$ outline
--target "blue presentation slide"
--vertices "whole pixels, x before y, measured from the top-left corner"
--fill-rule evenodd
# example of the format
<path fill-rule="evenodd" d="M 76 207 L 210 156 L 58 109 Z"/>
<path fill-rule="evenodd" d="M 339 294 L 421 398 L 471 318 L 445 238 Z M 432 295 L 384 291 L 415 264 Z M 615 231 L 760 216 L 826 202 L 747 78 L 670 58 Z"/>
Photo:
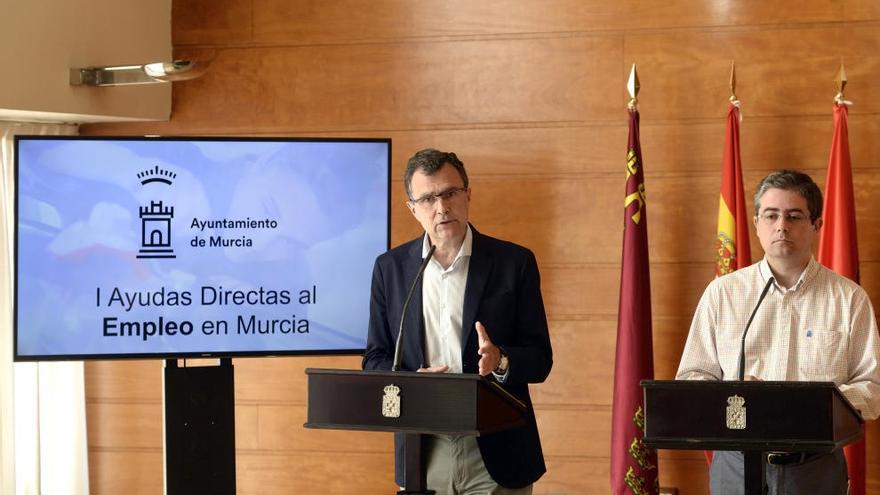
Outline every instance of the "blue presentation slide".
<path fill-rule="evenodd" d="M 387 250 L 389 235 L 389 141 L 226 140 L 143 138 L 139 139 L 21 138 L 17 141 L 16 296 L 16 359 L 54 359 L 305 353 L 359 351 L 365 348 L 371 272 L 375 257 Z"/>

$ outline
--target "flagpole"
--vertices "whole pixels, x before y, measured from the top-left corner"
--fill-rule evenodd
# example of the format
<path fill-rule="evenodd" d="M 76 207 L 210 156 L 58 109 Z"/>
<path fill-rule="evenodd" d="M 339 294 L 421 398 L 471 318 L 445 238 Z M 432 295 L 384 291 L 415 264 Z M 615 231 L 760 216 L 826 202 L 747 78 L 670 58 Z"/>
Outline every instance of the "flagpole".
<path fill-rule="evenodd" d="M 629 128 L 625 166 L 625 184 L 623 202 L 623 240 L 621 266 L 621 279 L 613 391 L 610 474 L 611 490 L 612 495 L 658 495 L 657 452 L 643 444 L 645 424 L 644 398 L 640 382 L 654 378 L 650 289 L 650 276 L 647 237 L 647 219 L 646 198 L 639 132 L 638 94 L 640 85 L 636 69 L 633 63 L 627 85 L 630 97 L 628 104 Z"/>
<path fill-rule="evenodd" d="M 729 101 L 733 103 L 733 102 L 738 101 L 738 99 L 735 93 L 736 91 L 736 81 L 735 64 L 735 60 L 731 60 L 730 79 L 730 94 Z"/>

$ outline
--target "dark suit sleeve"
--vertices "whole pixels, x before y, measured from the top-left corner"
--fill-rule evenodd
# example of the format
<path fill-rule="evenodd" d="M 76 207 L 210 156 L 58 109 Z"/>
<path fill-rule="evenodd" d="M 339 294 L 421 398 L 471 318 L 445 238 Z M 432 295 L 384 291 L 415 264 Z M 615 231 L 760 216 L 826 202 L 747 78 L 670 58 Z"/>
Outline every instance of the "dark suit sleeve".
<path fill-rule="evenodd" d="M 510 362 L 509 373 L 505 382 L 509 384 L 526 383 L 540 383 L 546 379 L 552 367 L 552 351 L 545 311 L 540 289 L 540 277 L 535 256 L 528 250 L 525 262 L 518 266 L 516 300 L 515 308 L 509 308 L 515 315 L 515 337 L 510 343 L 501 345 L 509 356 Z"/>
<path fill-rule="evenodd" d="M 546 470 L 528 384 L 544 382 L 552 367 L 552 353 L 547 322 L 540 289 L 540 278 L 535 257 L 528 249 L 508 244 L 497 244 L 493 253 L 492 274 L 488 280 L 476 319 L 483 322 L 493 342 L 508 353 L 510 361 L 509 373 L 501 386 L 526 403 L 525 425 L 495 433 L 480 436 L 477 440 L 487 469 L 494 480 L 507 488 L 518 488 L 535 482 Z"/>
<path fill-rule="evenodd" d="M 363 370 L 388 370 L 392 368 L 395 344 L 389 324 L 387 313 L 388 309 L 385 279 L 380 257 L 374 265 L 371 288 L 369 325 L 366 349 L 362 363 Z"/>

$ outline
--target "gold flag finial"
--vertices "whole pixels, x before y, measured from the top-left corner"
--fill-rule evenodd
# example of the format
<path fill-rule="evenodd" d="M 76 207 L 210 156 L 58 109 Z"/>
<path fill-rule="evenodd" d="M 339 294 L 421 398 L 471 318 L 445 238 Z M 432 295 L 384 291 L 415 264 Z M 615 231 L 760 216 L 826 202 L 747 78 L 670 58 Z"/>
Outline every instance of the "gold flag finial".
<path fill-rule="evenodd" d="M 628 107 L 631 108 L 635 107 L 637 100 L 637 96 L 640 89 L 640 85 L 636 69 L 636 66 L 633 62 L 627 85 L 627 89 L 631 98 L 628 104 Z"/>
<path fill-rule="evenodd" d="M 835 80 L 836 86 L 838 91 L 835 97 L 835 101 L 838 102 L 842 101 L 844 96 L 844 90 L 847 83 L 847 79 L 843 62 L 842 57 L 841 60 L 839 71 Z"/>
<path fill-rule="evenodd" d="M 731 61 L 730 78 L 730 95 L 729 100 L 732 102 L 737 100 L 736 93 L 735 95 L 736 89 L 736 80 L 735 65 L 735 61 L 733 60 Z"/>

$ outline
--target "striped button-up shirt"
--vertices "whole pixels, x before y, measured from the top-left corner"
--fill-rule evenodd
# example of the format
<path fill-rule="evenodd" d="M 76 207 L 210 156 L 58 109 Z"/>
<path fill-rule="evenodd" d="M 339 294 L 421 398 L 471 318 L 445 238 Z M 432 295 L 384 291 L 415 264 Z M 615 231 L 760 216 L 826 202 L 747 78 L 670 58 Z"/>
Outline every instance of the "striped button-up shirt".
<path fill-rule="evenodd" d="M 880 416 L 880 341 L 874 312 L 866 292 L 857 284 L 833 272 L 812 259 L 793 288 L 785 289 L 774 282 L 752 321 L 745 341 L 745 373 L 761 380 L 784 381 L 831 381 L 867 420 Z M 765 285 L 773 275 L 765 258 L 760 262 L 714 280 L 706 289 L 697 307 L 676 377 L 680 379 L 733 380 L 738 378 L 741 338 L 749 317 Z"/>

